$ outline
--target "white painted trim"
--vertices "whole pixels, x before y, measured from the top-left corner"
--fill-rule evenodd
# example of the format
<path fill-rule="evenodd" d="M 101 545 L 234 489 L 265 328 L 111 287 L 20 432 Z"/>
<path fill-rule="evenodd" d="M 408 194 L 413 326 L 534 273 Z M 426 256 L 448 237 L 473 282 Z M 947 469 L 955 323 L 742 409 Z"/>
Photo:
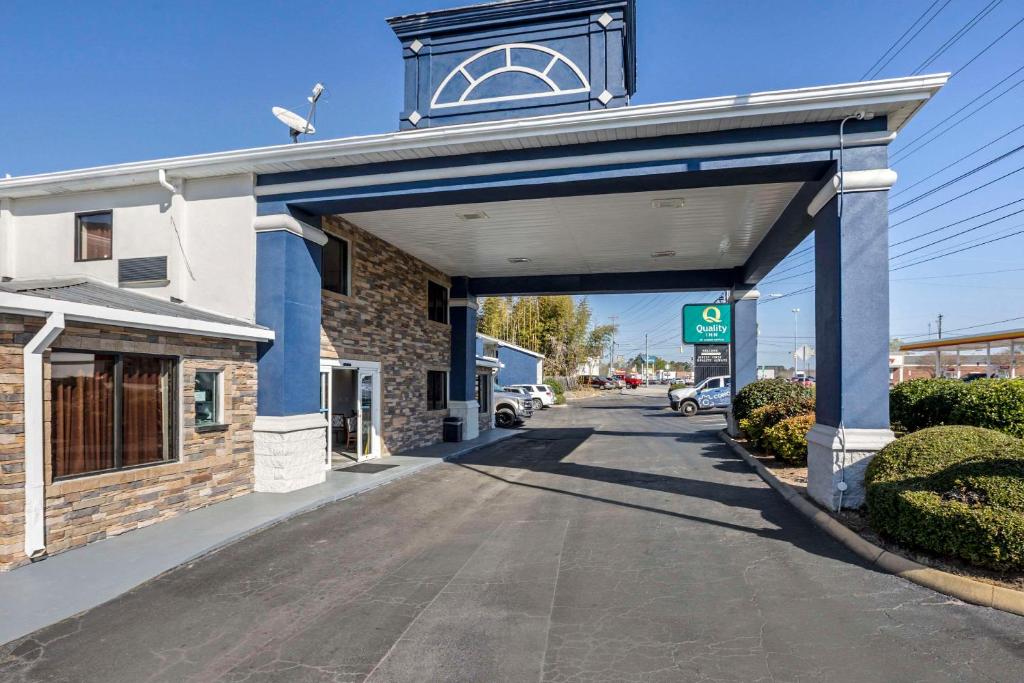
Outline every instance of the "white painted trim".
<path fill-rule="evenodd" d="M 449 299 L 449 308 L 456 307 L 464 307 L 471 308 L 474 310 L 479 310 L 479 305 L 475 297 L 473 298 L 461 298 Z"/>
<path fill-rule="evenodd" d="M 412 171 L 362 175 L 259 186 L 254 189 L 257 196 L 342 189 L 382 184 L 401 183 L 483 176 L 498 174 L 556 170 L 622 163 L 644 163 L 662 161 L 682 161 L 695 158 L 780 153 L 820 149 L 838 145 L 838 134 L 817 137 L 681 147 L 573 156 L 566 155 L 553 158 L 504 162 Z M 896 137 L 894 132 L 870 132 L 844 135 L 844 144 L 847 148 L 861 146 L 888 144 Z"/>
<path fill-rule="evenodd" d="M 302 222 L 287 214 L 275 214 L 271 215 L 256 216 L 253 222 L 253 227 L 256 232 L 286 231 L 322 246 L 327 243 L 328 237 L 322 230 Z"/>
<path fill-rule="evenodd" d="M 475 357 L 476 363 L 476 367 L 480 368 L 481 367 L 495 369 L 499 369 L 505 366 L 496 358 L 479 355 Z"/>
<path fill-rule="evenodd" d="M 327 428 L 328 422 L 322 413 L 316 413 L 288 416 L 267 416 L 257 415 L 254 421 L 253 428 L 254 432 L 284 433 L 322 428 Z"/>
<path fill-rule="evenodd" d="M 336 359 L 321 358 L 320 363 L 321 370 L 332 369 L 368 369 L 380 371 L 382 364 L 378 361 Z"/>
<path fill-rule="evenodd" d="M 618 137 L 631 137 L 629 130 L 696 122 L 721 121 L 729 127 L 741 127 L 742 120 L 760 116 L 813 111 L 828 112 L 832 118 L 857 111 L 906 110 L 900 126 L 947 82 L 949 73 L 927 75 L 683 101 L 428 128 L 380 134 L 128 163 L 0 180 L 0 197 L 34 196 L 153 183 L 155 172 L 162 167 L 179 178 L 209 177 L 243 172 L 258 173 L 281 171 L 280 165 L 292 163 L 301 168 L 315 162 L 325 166 L 351 164 L 367 155 L 386 153 L 401 158 L 443 156 L 460 153 L 458 145 L 587 133 L 597 131 L 622 131 Z M 829 146 L 836 146 L 838 133 L 829 139 Z"/>
<path fill-rule="evenodd" d="M 64 329 L 65 319 L 63 313 L 55 312 L 49 315 L 45 323 L 23 349 L 23 400 L 25 451 L 24 468 L 25 472 L 24 511 L 24 553 L 31 559 L 45 552 L 44 430 L 43 353 Z"/>
<path fill-rule="evenodd" d="M 477 332 L 476 337 L 492 343 L 495 343 L 502 347 L 509 348 L 540 359 L 546 358 L 544 355 L 503 340 Z"/>
<path fill-rule="evenodd" d="M 449 72 L 435 91 L 430 104 L 432 109 L 447 108 L 478 104 L 539 98 L 565 94 L 589 93 L 591 86 L 583 71 L 571 60 L 563 54 L 546 46 L 529 43 L 508 43 L 483 49 L 467 58 Z M 550 88 L 550 92 L 545 92 L 500 96 L 477 99 L 467 99 L 470 93 L 481 83 L 494 76 L 511 71 L 529 74 L 541 80 Z M 543 72 L 526 67 L 511 65 L 511 51 L 516 49 L 537 51 L 550 55 L 552 59 Z M 477 78 L 472 77 L 465 68 L 478 59 L 498 51 L 505 51 L 505 64 L 501 67 L 489 71 Z M 551 69 L 559 61 L 567 65 L 579 80 L 581 86 L 563 91 L 548 75 Z M 456 102 L 438 103 L 438 99 L 451 80 L 459 73 L 470 83 Z"/>
<path fill-rule="evenodd" d="M 849 171 L 836 175 L 822 187 L 808 205 L 808 215 L 814 216 L 834 197 L 838 194 L 840 185 L 842 183 L 844 194 L 848 193 L 878 191 L 888 191 L 895 183 L 898 177 L 896 172 L 890 169 L 873 169 L 871 170 Z"/>
<path fill-rule="evenodd" d="M 809 431 L 806 438 L 809 444 L 817 445 L 827 449 L 842 449 L 844 445 L 842 440 L 845 435 L 845 450 L 853 452 L 879 451 L 896 438 L 892 430 L 883 428 L 879 429 L 847 428 L 841 430 L 836 427 L 816 423 Z"/>
<path fill-rule="evenodd" d="M 6 198 L 0 198 L 0 276 L 16 278 L 16 265 L 15 254 L 16 250 L 15 241 L 14 219 L 11 209 L 11 200 Z"/>
<path fill-rule="evenodd" d="M 255 341 L 270 341 L 274 339 L 274 331 L 244 326 L 211 322 L 124 310 L 88 304 L 75 303 L 0 291 L 0 311 L 33 316 L 42 316 L 52 313 L 61 313 L 69 320 L 101 324 L 107 324 L 162 331 Z"/>
<path fill-rule="evenodd" d="M 751 289 L 741 293 L 737 298 L 735 290 L 730 296 L 730 304 L 739 301 L 751 301 L 749 300 L 757 301 L 760 297 L 759 291 L 755 289 Z"/>

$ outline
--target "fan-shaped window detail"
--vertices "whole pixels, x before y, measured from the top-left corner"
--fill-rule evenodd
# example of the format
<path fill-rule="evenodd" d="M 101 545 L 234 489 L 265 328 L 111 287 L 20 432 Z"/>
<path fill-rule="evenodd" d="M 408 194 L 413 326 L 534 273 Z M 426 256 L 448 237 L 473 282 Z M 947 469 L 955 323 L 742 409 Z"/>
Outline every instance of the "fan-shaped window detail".
<path fill-rule="evenodd" d="M 511 43 L 485 49 L 467 58 L 448 74 L 436 90 L 431 102 L 431 108 L 443 108 L 589 92 L 590 84 L 581 69 L 565 55 L 542 45 L 523 43 Z"/>

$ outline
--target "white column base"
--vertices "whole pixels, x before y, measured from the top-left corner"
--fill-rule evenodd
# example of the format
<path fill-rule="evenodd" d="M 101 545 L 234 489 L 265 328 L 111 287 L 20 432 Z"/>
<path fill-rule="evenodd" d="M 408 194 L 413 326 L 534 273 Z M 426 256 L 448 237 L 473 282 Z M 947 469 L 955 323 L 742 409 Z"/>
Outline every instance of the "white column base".
<path fill-rule="evenodd" d="M 463 435 L 463 439 L 467 441 L 475 439 L 479 436 L 479 405 L 476 400 L 464 401 L 457 401 L 449 400 L 449 416 L 462 418 L 464 423 Z"/>
<path fill-rule="evenodd" d="M 254 425 L 254 491 L 280 493 L 289 492 L 324 482 L 327 478 L 324 465 L 327 442 L 327 420 L 321 413 L 292 416 L 257 416 Z"/>
<path fill-rule="evenodd" d="M 831 510 L 839 510 L 840 500 L 843 508 L 857 508 L 863 505 L 865 500 L 864 478 L 866 469 L 873 456 L 882 448 L 896 438 L 890 429 L 864 429 L 846 428 L 842 432 L 839 428 L 816 423 L 807 435 L 808 447 L 808 494 L 816 501 Z M 845 484 L 846 490 L 842 491 L 841 484 Z"/>

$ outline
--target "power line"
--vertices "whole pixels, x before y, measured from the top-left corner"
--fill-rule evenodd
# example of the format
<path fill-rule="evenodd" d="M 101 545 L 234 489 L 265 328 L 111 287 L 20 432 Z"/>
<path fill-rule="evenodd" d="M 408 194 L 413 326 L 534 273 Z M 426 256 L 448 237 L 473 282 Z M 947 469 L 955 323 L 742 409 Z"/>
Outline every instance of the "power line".
<path fill-rule="evenodd" d="M 891 244 L 890 247 L 898 246 L 927 236 L 966 222 L 973 219 L 999 210 L 1024 201 L 1024 197 L 1020 199 L 1014 200 L 993 208 L 968 217 L 919 234 Z M 1020 211 L 1005 215 L 1004 218 L 1021 212 Z"/>
<path fill-rule="evenodd" d="M 859 80 L 864 80 L 875 77 L 917 37 L 946 7 L 950 4 L 951 0 L 947 0 L 934 14 L 910 36 L 905 43 L 888 58 L 885 62 L 880 65 L 879 64 L 886 56 L 890 52 L 918 25 L 931 11 L 940 0 L 934 0 L 930 6 L 916 19 L 906 31 L 902 34 L 862 76 Z"/>
<path fill-rule="evenodd" d="M 982 189 L 1024 170 L 1024 166 L 1021 166 L 1003 175 L 973 188 L 954 197 L 891 225 L 890 230 L 896 227 L 949 204 Z"/>
<path fill-rule="evenodd" d="M 889 210 L 893 213 L 903 209 L 933 194 L 949 187 L 956 183 L 997 163 L 1016 154 L 1024 149 L 1024 144 L 1015 148 L 977 166 L 944 183 L 925 191 L 895 207 Z"/>
<path fill-rule="evenodd" d="M 965 105 L 914 138 L 908 141 L 893 153 L 892 160 L 893 165 L 901 162 L 927 145 L 930 144 L 953 128 L 970 118 L 998 100 L 1017 87 L 1024 83 L 1024 79 L 1019 80 L 997 95 L 960 119 L 950 123 L 952 119 L 969 107 L 977 102 L 1024 69 L 1023 64 L 987 90 L 966 103 Z M 949 124 L 947 127 L 929 139 L 917 144 L 932 132 L 945 124 Z M 904 158 L 897 160 L 896 158 L 901 156 Z"/>
<path fill-rule="evenodd" d="M 918 265 L 956 254 L 960 253 L 1019 235 L 1024 234 L 1024 230 L 1018 230 L 1018 231 L 979 243 L 957 249 L 949 252 L 926 258 L 907 264 L 901 265 L 891 269 L 891 271 L 900 270 Z"/>
<path fill-rule="evenodd" d="M 965 69 L 972 63 L 1005 37 L 1011 32 L 1024 22 L 1024 17 L 1023 17 L 1014 24 L 1002 34 L 990 43 L 967 62 L 953 73 L 950 78 L 953 78 Z"/>
<path fill-rule="evenodd" d="M 910 185 L 890 194 L 891 198 L 902 194 L 951 168 L 961 162 L 985 149 L 995 143 L 1024 128 L 1024 124 L 1021 124 L 1008 131 L 950 163 L 945 167 L 934 172 Z"/>
<path fill-rule="evenodd" d="M 1024 208 L 1017 211 L 998 218 L 993 219 L 950 235 L 890 257 L 890 261 L 927 248 L 979 229 L 1000 221 L 1011 216 L 1024 212 Z"/>
<path fill-rule="evenodd" d="M 922 72 L 940 56 L 962 38 L 979 23 L 997 6 L 1003 1 L 1001 0 L 993 0 L 992 2 L 977 13 L 962 27 L 948 39 L 927 58 L 917 68 L 912 71 L 912 75 L 916 75 Z"/>

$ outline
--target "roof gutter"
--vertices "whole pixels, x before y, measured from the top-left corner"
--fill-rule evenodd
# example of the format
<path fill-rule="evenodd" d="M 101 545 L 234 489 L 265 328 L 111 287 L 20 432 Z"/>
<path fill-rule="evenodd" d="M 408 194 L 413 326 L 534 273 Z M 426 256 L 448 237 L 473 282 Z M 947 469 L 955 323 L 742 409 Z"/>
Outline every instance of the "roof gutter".
<path fill-rule="evenodd" d="M 918 108 L 947 82 L 948 73 L 902 78 L 683 101 L 476 123 L 214 153 L 131 163 L 0 180 L 0 197 L 15 197 L 152 183 L 160 168 L 181 178 L 201 177 L 273 170 L 265 165 L 321 160 L 325 166 L 345 164 L 345 157 L 379 153 L 404 153 L 416 155 L 425 150 L 439 149 L 438 157 L 453 154 L 444 147 L 522 138 L 549 137 L 556 142 L 558 136 L 635 127 L 647 127 L 725 119 L 740 121 L 752 117 L 811 111 L 875 110 L 884 105 Z"/>
<path fill-rule="evenodd" d="M 47 316 L 58 313 L 69 320 L 194 335 L 262 342 L 274 340 L 275 335 L 272 330 L 232 324 L 203 321 L 185 318 L 126 310 L 88 304 L 83 304 L 14 293 L 0 292 L 0 312 L 34 316 Z"/>

